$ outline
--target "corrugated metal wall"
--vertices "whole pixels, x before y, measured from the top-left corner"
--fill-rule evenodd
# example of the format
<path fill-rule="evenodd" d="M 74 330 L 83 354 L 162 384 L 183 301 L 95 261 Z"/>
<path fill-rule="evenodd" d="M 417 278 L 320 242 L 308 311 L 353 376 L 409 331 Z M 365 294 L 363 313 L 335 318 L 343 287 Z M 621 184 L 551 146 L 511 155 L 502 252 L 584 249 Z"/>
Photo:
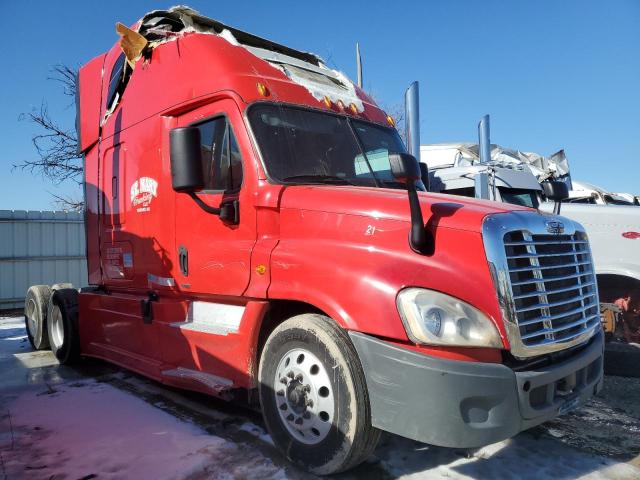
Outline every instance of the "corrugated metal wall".
<path fill-rule="evenodd" d="M 0 309 L 22 308 L 27 288 L 32 285 L 70 282 L 76 287 L 86 286 L 87 282 L 87 272 L 85 256 L 85 233 L 82 213 L 57 211 L 22 211 L 0 210 Z"/>

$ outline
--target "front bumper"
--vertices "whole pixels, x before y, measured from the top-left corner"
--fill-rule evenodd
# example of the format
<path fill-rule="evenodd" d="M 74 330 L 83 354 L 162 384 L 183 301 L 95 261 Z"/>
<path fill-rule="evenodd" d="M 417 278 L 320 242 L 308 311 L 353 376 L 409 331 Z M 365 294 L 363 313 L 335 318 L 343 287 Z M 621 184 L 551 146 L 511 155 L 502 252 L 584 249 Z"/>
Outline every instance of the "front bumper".
<path fill-rule="evenodd" d="M 502 364 L 454 361 L 418 354 L 358 332 L 349 332 L 360 358 L 365 373 L 371 406 L 373 426 L 383 430 L 422 442 L 446 447 L 469 448 L 479 447 L 511 437 L 519 432 L 549 420 L 584 403 L 602 389 L 604 337 L 601 332 L 594 336 L 586 347 L 560 362 L 529 371 L 515 371 Z"/>

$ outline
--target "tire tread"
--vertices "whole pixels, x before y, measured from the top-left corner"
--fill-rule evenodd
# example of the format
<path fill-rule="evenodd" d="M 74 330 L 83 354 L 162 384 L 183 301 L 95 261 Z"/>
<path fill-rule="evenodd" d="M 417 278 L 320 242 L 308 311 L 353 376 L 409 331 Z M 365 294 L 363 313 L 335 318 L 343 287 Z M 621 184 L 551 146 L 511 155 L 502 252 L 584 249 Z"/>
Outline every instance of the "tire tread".
<path fill-rule="evenodd" d="M 320 314 L 309 313 L 295 316 L 283 322 L 273 330 L 266 342 L 260 362 L 260 372 L 262 372 L 265 359 L 264 353 L 269 351 L 271 342 L 280 334 L 291 329 L 297 329 L 304 330 L 317 337 L 324 343 L 327 349 L 337 351 L 343 359 L 344 367 L 350 378 L 354 391 L 349 393 L 355 398 L 357 419 L 355 423 L 356 428 L 353 435 L 353 446 L 347 455 L 343 458 L 341 463 L 332 467 L 329 471 L 320 474 L 339 473 L 351 469 L 366 460 L 374 451 L 380 436 L 380 431 L 371 425 L 371 413 L 365 376 L 356 351 L 347 333 L 336 323 L 330 318 Z M 320 337 L 326 337 L 325 341 Z M 346 382 L 349 387 L 350 382 Z"/>
<path fill-rule="evenodd" d="M 25 327 L 27 332 L 27 336 L 30 343 L 35 350 L 46 350 L 50 348 L 50 344 L 48 335 L 47 320 L 48 307 L 51 295 L 51 288 L 47 285 L 34 285 L 29 288 L 25 297 Z M 27 315 L 26 311 L 30 298 L 33 298 L 39 311 L 40 321 L 40 338 L 36 338 L 29 332 Z"/>

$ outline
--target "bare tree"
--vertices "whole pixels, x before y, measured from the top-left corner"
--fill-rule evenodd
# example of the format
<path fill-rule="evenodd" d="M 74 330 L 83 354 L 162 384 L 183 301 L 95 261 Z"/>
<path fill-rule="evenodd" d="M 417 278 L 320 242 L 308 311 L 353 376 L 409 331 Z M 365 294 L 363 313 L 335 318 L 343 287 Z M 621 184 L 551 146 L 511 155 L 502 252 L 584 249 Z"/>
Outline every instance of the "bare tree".
<path fill-rule="evenodd" d="M 65 128 L 50 116 L 47 103 L 44 99 L 39 109 L 31 112 L 21 114 L 20 119 L 29 121 L 37 126 L 39 131 L 31 138 L 37 154 L 35 158 L 27 159 L 13 165 L 13 167 L 41 175 L 51 180 L 55 184 L 66 182 L 82 183 L 83 169 L 82 157 L 78 152 L 78 139 L 74 128 Z M 77 89 L 76 76 L 77 71 L 66 65 L 55 65 L 52 69 L 48 79 L 60 83 L 65 96 L 75 99 Z M 52 194 L 56 203 L 62 208 L 76 210 L 83 209 L 83 201 L 63 196 L 59 196 Z"/>

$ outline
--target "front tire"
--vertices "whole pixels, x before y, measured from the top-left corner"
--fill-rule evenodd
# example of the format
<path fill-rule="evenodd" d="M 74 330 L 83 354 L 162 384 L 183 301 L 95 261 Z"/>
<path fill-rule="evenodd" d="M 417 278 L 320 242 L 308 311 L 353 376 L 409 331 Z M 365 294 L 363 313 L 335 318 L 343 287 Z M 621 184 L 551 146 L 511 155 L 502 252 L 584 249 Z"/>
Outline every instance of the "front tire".
<path fill-rule="evenodd" d="M 357 354 L 347 334 L 328 317 L 316 314 L 304 314 L 289 319 L 275 328 L 265 343 L 260 360 L 259 375 L 259 392 L 265 423 L 275 443 L 291 461 L 316 474 L 325 475 L 345 471 L 361 463 L 374 451 L 381 432 L 372 427 L 369 400 L 363 371 Z"/>
<path fill-rule="evenodd" d="M 46 350 L 50 347 L 47 326 L 47 311 L 51 293 L 50 287 L 46 285 L 35 285 L 28 289 L 25 299 L 25 307 L 24 311 L 25 317 L 25 326 L 29 342 L 35 350 Z"/>

